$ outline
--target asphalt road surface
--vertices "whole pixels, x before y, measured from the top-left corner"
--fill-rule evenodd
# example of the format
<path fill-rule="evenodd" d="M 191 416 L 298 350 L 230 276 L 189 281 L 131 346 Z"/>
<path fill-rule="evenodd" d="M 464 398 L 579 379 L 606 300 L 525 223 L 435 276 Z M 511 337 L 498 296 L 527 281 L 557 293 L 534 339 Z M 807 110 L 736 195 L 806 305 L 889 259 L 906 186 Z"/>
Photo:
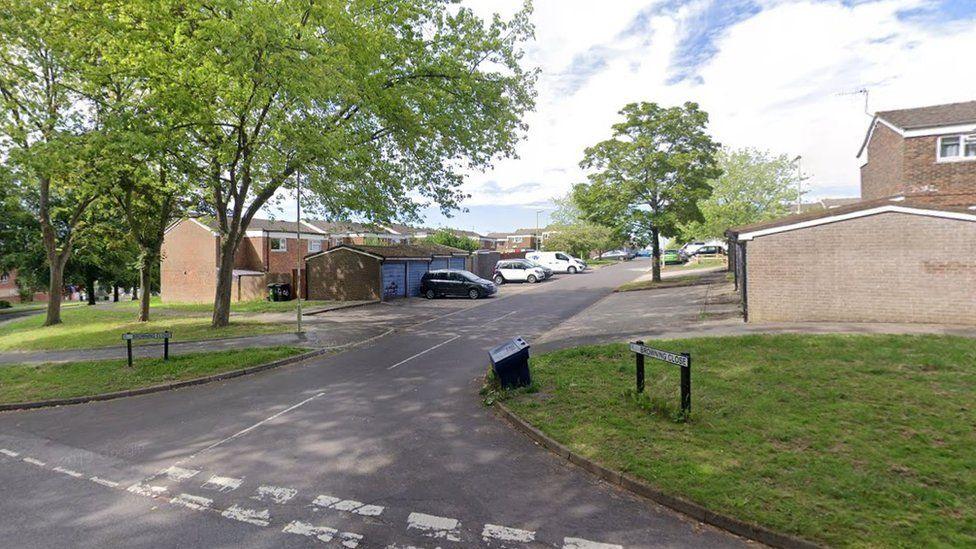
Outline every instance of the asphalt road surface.
<path fill-rule="evenodd" d="M 573 276 L 565 275 L 517 294 L 482 301 L 472 308 L 446 310 L 444 315 L 348 352 L 230 381 L 115 401 L 0 415 L 0 546 L 21 548 L 104 547 L 550 547 L 590 549 L 625 547 L 702 547 L 743 545 L 744 541 L 614 488 L 543 450 L 496 418 L 476 394 L 488 363 L 486 349 L 519 334 L 531 342 L 563 320 L 577 314 L 638 273 L 621 265 Z"/>

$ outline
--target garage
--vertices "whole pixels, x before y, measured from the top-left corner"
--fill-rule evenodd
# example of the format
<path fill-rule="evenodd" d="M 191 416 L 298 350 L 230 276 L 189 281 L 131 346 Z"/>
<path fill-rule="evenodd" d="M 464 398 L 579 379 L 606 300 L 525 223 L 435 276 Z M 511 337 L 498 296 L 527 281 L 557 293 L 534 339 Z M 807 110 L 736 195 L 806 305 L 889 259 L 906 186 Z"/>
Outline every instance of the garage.
<path fill-rule="evenodd" d="M 305 257 L 309 299 L 349 301 L 372 300 L 383 300 L 419 296 L 422 277 L 429 270 L 446 268 L 450 265 L 462 268 L 466 264 L 468 252 L 451 247 L 434 244 L 421 243 L 378 246 L 343 244 Z"/>
<path fill-rule="evenodd" d="M 734 260 L 737 286 L 741 293 L 744 316 L 748 322 L 883 322 L 976 325 L 976 205 L 935 203 L 919 199 L 898 197 L 862 202 L 849 206 L 732 229 L 729 234 L 736 247 Z"/>

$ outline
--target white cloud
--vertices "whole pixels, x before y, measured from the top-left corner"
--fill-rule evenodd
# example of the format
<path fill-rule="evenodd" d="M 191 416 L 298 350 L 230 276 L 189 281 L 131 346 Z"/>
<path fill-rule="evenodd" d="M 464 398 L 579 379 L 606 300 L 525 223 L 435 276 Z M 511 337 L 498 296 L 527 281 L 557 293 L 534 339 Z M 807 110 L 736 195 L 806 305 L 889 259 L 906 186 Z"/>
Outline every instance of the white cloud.
<path fill-rule="evenodd" d="M 582 177 L 577 165 L 585 147 L 607 137 L 618 110 L 628 102 L 646 100 L 668 105 L 697 100 L 711 115 L 711 130 L 722 143 L 734 147 L 750 146 L 802 157 L 813 196 L 856 195 L 859 188 L 858 162 L 855 156 L 869 119 L 863 112 L 863 97 L 839 94 L 867 86 L 873 111 L 973 99 L 976 95 L 976 71 L 971 71 L 970 53 L 976 50 L 972 21 L 955 23 L 931 18 L 912 21 L 899 19 L 898 12 L 928 3 L 924 0 L 881 0 L 848 7 L 839 2 L 765 0 L 762 12 L 725 28 L 718 27 L 712 43 L 717 53 L 700 66 L 691 68 L 702 80 L 686 79 L 672 85 L 674 54 L 691 27 L 716 0 L 700 0 L 647 17 L 643 34 L 623 34 L 638 14 L 666 2 L 537 0 L 534 18 L 538 40 L 531 46 L 527 61 L 542 68 L 537 111 L 529 116 L 529 138 L 519 146 L 520 158 L 501 162 L 489 173 L 471 175 L 466 189 L 472 193 L 471 205 L 535 203 L 564 193 Z M 468 3 L 485 14 L 496 10 L 509 15 L 520 3 L 515 1 L 483 0 Z"/>

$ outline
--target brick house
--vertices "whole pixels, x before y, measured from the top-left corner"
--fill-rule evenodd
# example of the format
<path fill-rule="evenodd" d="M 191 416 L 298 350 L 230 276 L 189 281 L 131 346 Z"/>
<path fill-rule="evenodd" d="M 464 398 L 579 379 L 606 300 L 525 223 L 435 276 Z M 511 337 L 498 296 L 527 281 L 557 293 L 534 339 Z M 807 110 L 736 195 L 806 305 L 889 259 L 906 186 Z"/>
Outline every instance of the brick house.
<path fill-rule="evenodd" d="M 235 256 L 234 283 L 231 299 L 238 301 L 261 299 L 267 295 L 267 284 L 274 282 L 286 282 L 292 284 L 293 289 L 297 287 L 298 268 L 305 256 L 328 248 L 330 236 L 312 224 L 254 219 L 247 229 Z M 205 302 L 213 300 L 216 288 L 220 240 L 220 235 L 213 222 L 203 218 L 187 218 L 174 223 L 166 231 L 162 249 L 161 276 L 161 296 L 164 301 L 177 302 Z"/>
<path fill-rule="evenodd" d="M 495 245 L 494 249 L 502 253 L 513 252 L 519 252 L 540 249 L 541 239 L 541 230 L 533 229 L 519 229 L 511 233 L 497 232 L 488 234 L 486 237 L 494 241 Z"/>
<path fill-rule="evenodd" d="M 930 323 L 976 325 L 976 143 L 968 138 L 976 131 L 976 102 L 880 112 L 871 123 L 860 154 L 862 201 L 819 209 L 771 221 L 730 229 L 727 234 L 735 245 L 731 263 L 747 322 L 845 321 Z"/>
<path fill-rule="evenodd" d="M 0 272 L 0 300 L 16 303 L 20 302 L 20 297 L 18 288 L 16 284 L 16 270 L 9 271 L 4 271 Z"/>

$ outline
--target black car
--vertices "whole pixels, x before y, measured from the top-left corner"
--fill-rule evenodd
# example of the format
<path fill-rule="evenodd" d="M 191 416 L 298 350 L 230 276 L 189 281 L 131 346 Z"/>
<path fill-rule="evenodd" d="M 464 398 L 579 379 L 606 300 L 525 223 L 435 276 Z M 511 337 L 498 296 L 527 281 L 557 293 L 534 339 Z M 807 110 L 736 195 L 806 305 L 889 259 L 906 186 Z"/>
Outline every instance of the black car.
<path fill-rule="evenodd" d="M 424 274 L 421 281 L 421 294 L 430 299 L 440 296 L 450 296 L 467 297 L 475 299 L 492 295 L 497 291 L 495 284 L 490 281 L 483 279 L 468 271 L 452 269 L 430 271 Z"/>

